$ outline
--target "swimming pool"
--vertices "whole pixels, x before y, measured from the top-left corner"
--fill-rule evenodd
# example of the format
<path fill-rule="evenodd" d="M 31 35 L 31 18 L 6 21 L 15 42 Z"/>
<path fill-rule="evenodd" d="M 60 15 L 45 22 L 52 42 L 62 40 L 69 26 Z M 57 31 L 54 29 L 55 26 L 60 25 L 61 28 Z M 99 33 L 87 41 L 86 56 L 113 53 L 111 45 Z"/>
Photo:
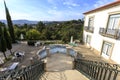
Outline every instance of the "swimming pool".
<path fill-rule="evenodd" d="M 49 50 L 50 54 L 60 53 L 63 54 L 67 54 L 67 50 L 66 46 L 60 45 L 49 45 L 51 46 L 47 46 L 47 48 L 51 49 Z M 38 54 L 40 57 L 41 58 L 43 58 L 47 56 L 46 48 L 44 49 L 39 51 Z M 69 55 L 73 56 L 73 57 L 77 54 L 73 49 L 69 49 Z"/>

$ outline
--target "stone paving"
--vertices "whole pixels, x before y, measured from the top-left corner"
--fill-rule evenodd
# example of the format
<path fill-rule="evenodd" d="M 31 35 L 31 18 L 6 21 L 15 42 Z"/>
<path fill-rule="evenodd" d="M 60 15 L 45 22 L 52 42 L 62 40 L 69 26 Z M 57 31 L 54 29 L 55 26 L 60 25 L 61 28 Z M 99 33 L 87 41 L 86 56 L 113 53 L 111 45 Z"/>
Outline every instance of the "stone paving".
<path fill-rule="evenodd" d="M 48 72 L 44 73 L 41 79 L 39 80 L 90 80 L 88 78 L 76 70 L 64 70 L 66 71 L 52 72 Z"/>
<path fill-rule="evenodd" d="M 74 59 L 72 57 L 65 54 L 59 53 L 57 53 L 52 55 L 48 57 L 47 56 L 46 70 L 47 71 L 59 71 L 68 70 L 72 70 L 73 66 L 73 63 Z"/>
<path fill-rule="evenodd" d="M 24 51 L 25 53 L 25 57 L 21 60 L 16 61 L 18 60 L 11 60 L 6 62 L 2 67 L 7 67 L 13 63 L 14 62 L 19 62 L 19 64 L 20 62 L 19 67 L 24 67 L 30 65 L 30 59 L 31 57 L 35 57 L 38 50 L 39 50 L 43 47 L 41 46 L 37 46 L 39 47 L 33 46 L 28 46 L 26 42 L 21 42 L 23 43 L 14 44 L 12 45 L 13 49 L 12 47 L 12 52 L 19 51 Z M 0 53 L 0 57 L 4 59 L 3 53 L 1 51 Z M 11 54 L 10 53 L 8 50 L 6 53 L 7 57 Z"/>
<path fill-rule="evenodd" d="M 42 78 L 39 79 L 41 80 L 90 80 L 88 78 L 76 70 L 73 70 L 73 62 L 74 58 L 65 54 L 59 53 L 55 53 L 57 54 L 54 54 L 46 58 L 47 61 L 46 66 L 46 71 L 42 77 Z"/>
<path fill-rule="evenodd" d="M 95 61 L 104 62 L 115 64 L 116 64 L 114 61 L 110 60 L 108 60 L 97 54 L 99 53 L 95 52 L 93 52 L 95 51 L 90 49 L 92 48 L 88 48 L 86 45 L 82 45 L 80 44 L 79 46 L 75 47 L 73 47 L 69 45 L 66 45 L 72 48 L 76 51 L 78 52 L 78 56 L 80 59 L 80 57 L 84 59 L 89 60 Z M 82 56 L 83 57 L 81 57 L 81 56 Z"/>
<path fill-rule="evenodd" d="M 77 71 L 76 70 L 72 70 L 72 64 L 71 66 L 73 59 L 72 60 L 70 56 L 68 56 L 66 54 L 66 56 L 63 56 L 62 56 L 61 53 L 60 56 L 52 55 L 54 56 L 50 56 L 52 59 L 48 59 L 48 62 L 51 63 L 51 62 L 53 59 L 54 63 L 53 61 L 52 64 L 49 64 L 46 66 L 49 68 L 51 68 L 47 71 L 50 71 L 44 74 L 46 75 L 47 74 L 51 75 L 55 74 L 58 75 L 56 74 L 61 75 L 59 74 L 63 75 L 60 77 L 65 76 L 65 79 L 66 80 L 88 80 L 90 79 L 84 79 L 85 78 L 86 78 L 86 77 Z M 24 42 L 17 44 L 13 44 L 13 47 L 12 52 L 19 51 L 24 51 L 25 53 L 25 57 L 24 59 L 20 61 L 19 67 L 24 67 L 30 64 L 30 58 L 36 56 L 37 51 L 43 48 L 41 47 L 43 46 L 34 47 L 36 46 L 28 46 L 26 42 Z M 81 54 L 84 56 L 81 56 L 85 59 L 99 61 L 106 61 L 106 60 L 95 53 L 93 52 L 95 51 L 93 51 L 85 46 L 86 45 L 80 45 L 77 47 L 71 47 L 74 49 L 78 52 L 79 52 L 80 56 Z M 11 60 L 7 62 L 1 67 L 8 67 L 11 63 L 15 62 Z M 4 58 L 2 53 L 0 51 L 0 57 Z M 8 51 L 6 53 L 8 57 L 10 54 L 10 52 Z M 54 69 L 49 67 L 51 67 L 55 66 L 56 64 L 55 70 L 52 70 Z M 80 78 L 76 77 L 76 75 L 82 76 Z M 56 72 L 50 72 L 51 71 L 58 71 Z M 61 61 L 59 61 L 59 58 L 61 58 Z M 64 79 L 57 79 L 60 80 L 64 80 Z M 66 45 L 70 47 L 72 46 Z M 65 64 L 66 64 L 68 65 L 65 66 Z M 56 57 L 54 58 L 51 57 Z M 57 55 L 58 55 L 59 55 L 58 53 Z M 52 78 L 51 80 L 53 80 Z M 64 59 L 66 60 L 63 60 Z M 67 61 L 68 60 L 70 61 Z M 64 64 L 64 67 L 63 65 Z M 83 77 L 83 79 L 82 78 Z"/>

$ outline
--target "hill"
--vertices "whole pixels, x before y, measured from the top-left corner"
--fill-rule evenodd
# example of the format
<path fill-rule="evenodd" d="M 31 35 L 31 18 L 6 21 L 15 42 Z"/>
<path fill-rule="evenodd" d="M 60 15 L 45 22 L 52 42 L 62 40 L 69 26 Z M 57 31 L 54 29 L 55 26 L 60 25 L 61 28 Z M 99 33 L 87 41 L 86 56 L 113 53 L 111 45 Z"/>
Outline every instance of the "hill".
<path fill-rule="evenodd" d="M 22 24 L 20 25 L 25 24 L 37 24 L 39 22 L 37 21 L 25 20 L 12 20 L 13 22 L 13 24 Z M 8 22 L 5 20 L 0 20 L 2 22 L 6 24 Z"/>

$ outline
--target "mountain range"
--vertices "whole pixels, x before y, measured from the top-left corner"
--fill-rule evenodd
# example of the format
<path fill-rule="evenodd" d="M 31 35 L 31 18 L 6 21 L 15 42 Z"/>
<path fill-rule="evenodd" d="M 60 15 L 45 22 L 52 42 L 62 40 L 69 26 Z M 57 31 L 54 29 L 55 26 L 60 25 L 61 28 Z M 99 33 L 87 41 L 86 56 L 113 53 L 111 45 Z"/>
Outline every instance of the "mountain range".
<path fill-rule="evenodd" d="M 25 20 L 12 20 L 13 24 L 22 24 L 20 25 L 27 24 L 37 24 L 39 21 Z M 6 24 L 7 24 L 7 21 L 5 20 L 0 20 L 2 22 Z M 45 20 L 44 22 L 46 22 Z"/>

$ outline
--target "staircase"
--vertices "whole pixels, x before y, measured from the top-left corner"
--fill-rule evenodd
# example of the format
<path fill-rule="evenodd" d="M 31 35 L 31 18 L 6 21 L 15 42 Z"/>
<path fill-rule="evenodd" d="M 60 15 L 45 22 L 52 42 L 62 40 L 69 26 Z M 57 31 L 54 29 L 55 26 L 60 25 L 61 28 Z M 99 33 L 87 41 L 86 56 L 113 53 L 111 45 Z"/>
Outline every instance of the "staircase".
<path fill-rule="evenodd" d="M 65 71 L 51 72 L 45 72 L 39 80 L 90 80 L 88 78 L 76 70 L 65 70 Z"/>
<path fill-rule="evenodd" d="M 60 71 L 62 72 L 45 72 L 40 79 L 41 80 L 66 80 L 66 76 L 65 76 L 64 72 Z"/>
<path fill-rule="evenodd" d="M 73 66 L 74 58 L 65 54 L 57 53 L 52 55 L 51 56 L 46 58 L 47 61 L 46 66 L 46 72 L 41 76 L 40 80 L 89 80 L 89 79 L 78 71 L 73 69 Z"/>
<path fill-rule="evenodd" d="M 0 80 L 120 80 L 120 66 L 116 64 L 113 64 L 102 62 L 93 61 L 81 59 L 74 59 L 73 57 L 63 54 L 55 54 L 45 58 L 47 59 L 47 63 L 46 63 L 43 61 L 39 61 L 33 62 L 35 63 L 31 65 L 22 69 L 11 71 L 7 72 L 2 75 L 0 75 Z"/>

